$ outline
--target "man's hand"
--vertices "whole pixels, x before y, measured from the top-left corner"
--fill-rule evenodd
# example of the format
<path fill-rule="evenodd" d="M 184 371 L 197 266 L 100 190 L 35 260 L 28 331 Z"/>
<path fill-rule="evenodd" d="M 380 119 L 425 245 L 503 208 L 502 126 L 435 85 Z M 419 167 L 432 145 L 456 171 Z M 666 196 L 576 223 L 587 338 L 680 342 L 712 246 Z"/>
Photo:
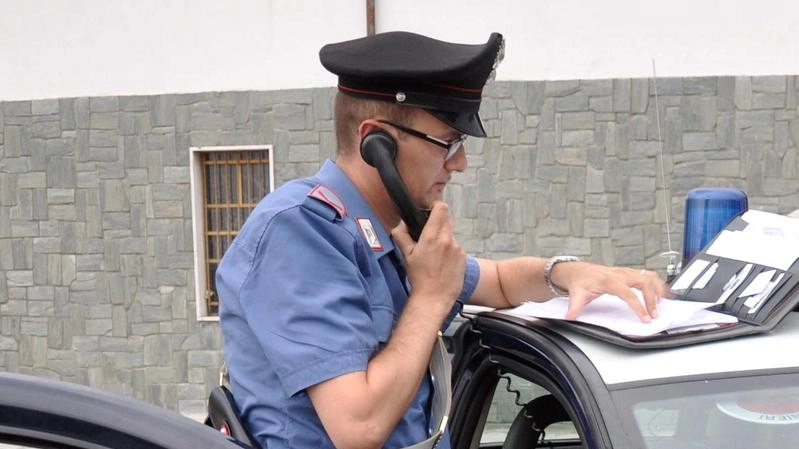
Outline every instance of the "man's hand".
<path fill-rule="evenodd" d="M 412 240 L 403 223 L 392 231 L 394 242 L 404 256 L 406 268 L 413 290 L 388 341 L 370 360 L 366 370 L 346 373 L 308 388 L 308 394 L 328 434 L 337 448 L 354 449 L 378 449 L 383 446 L 414 398 L 425 375 L 436 336 L 462 287 L 465 273 L 465 254 L 453 235 L 453 220 L 445 203 L 436 201 L 418 242 Z"/>
<path fill-rule="evenodd" d="M 428 221 L 423 229 L 418 242 L 414 242 L 408 233 L 406 225 L 402 223 L 392 230 L 392 237 L 403 255 L 409 280 L 413 288 L 413 297 L 440 298 L 440 303 L 448 313 L 462 288 L 465 271 L 466 257 L 465 253 L 454 236 L 454 221 L 445 202 L 437 201 L 433 205 Z"/>
<path fill-rule="evenodd" d="M 585 305 L 602 294 L 607 293 L 618 296 L 629 304 L 642 322 L 649 322 L 653 318 L 657 318 L 657 302 L 659 298 L 671 296 L 667 287 L 655 271 L 640 270 L 621 267 L 610 267 L 583 262 L 558 263 L 552 270 L 552 279 L 555 284 L 569 290 L 570 304 L 566 319 L 575 319 Z M 637 288 L 643 293 L 645 307 L 641 303 L 631 288 Z"/>

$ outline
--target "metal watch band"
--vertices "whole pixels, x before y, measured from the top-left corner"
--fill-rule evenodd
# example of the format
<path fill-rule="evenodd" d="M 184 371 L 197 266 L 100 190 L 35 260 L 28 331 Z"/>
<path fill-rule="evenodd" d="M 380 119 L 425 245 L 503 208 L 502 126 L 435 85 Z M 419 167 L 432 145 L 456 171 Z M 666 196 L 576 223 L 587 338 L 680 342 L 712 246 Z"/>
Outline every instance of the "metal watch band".
<path fill-rule="evenodd" d="M 562 262 L 576 262 L 581 260 L 575 256 L 555 256 L 548 259 L 548 260 L 544 268 L 544 278 L 547 285 L 550 290 L 557 296 L 568 296 L 569 292 L 567 291 L 561 291 L 552 281 L 551 276 L 551 272 L 555 265 Z"/>

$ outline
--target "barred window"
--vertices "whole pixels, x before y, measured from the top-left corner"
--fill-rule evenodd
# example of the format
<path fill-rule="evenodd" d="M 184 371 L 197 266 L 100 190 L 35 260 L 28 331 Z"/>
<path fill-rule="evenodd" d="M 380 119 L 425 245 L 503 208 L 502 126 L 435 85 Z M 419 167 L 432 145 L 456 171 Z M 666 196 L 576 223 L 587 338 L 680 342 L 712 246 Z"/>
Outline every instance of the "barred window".
<path fill-rule="evenodd" d="M 215 319 L 218 315 L 219 298 L 216 292 L 215 281 L 216 270 L 222 257 L 250 213 L 260 200 L 274 188 L 271 146 L 227 146 L 223 147 L 191 147 L 191 169 L 194 246 L 195 285 L 198 320 Z"/>

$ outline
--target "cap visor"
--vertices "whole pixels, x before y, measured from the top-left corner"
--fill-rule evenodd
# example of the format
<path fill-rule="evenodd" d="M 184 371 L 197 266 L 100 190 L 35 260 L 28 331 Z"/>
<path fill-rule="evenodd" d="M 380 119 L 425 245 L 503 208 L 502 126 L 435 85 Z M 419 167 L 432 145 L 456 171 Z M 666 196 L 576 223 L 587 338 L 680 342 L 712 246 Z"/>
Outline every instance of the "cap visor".
<path fill-rule="evenodd" d="M 448 125 L 462 133 L 472 136 L 481 138 L 486 137 L 486 133 L 479 117 L 478 113 L 463 113 L 443 111 L 424 109 L 429 113 Z"/>

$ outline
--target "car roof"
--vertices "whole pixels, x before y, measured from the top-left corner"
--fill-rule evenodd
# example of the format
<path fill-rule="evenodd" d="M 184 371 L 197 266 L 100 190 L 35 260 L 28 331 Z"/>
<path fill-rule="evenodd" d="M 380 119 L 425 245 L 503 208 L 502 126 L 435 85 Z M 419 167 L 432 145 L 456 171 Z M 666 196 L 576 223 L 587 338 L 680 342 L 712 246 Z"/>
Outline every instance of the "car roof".
<path fill-rule="evenodd" d="M 622 347 L 602 340 L 560 327 L 548 326 L 555 332 L 565 337 L 573 343 L 583 352 L 596 368 L 605 383 L 609 386 L 630 382 L 684 377 L 715 373 L 726 373 L 791 368 L 799 368 L 799 351 L 795 350 L 799 335 L 799 313 L 793 312 L 788 314 L 776 328 L 767 333 L 736 337 L 723 340 L 664 349 L 635 349 Z"/>
<path fill-rule="evenodd" d="M 116 447 L 124 447 L 126 442 L 134 441 L 141 447 L 175 448 L 179 447 L 226 448 L 240 447 L 214 429 L 179 414 L 128 396 L 59 380 L 14 373 L 0 372 L 0 409 L 14 410 L 12 413 L 0 414 L 0 428 L 5 435 L 49 435 L 62 443 L 74 440 L 99 447 L 110 438 L 129 438 L 116 441 Z"/>

